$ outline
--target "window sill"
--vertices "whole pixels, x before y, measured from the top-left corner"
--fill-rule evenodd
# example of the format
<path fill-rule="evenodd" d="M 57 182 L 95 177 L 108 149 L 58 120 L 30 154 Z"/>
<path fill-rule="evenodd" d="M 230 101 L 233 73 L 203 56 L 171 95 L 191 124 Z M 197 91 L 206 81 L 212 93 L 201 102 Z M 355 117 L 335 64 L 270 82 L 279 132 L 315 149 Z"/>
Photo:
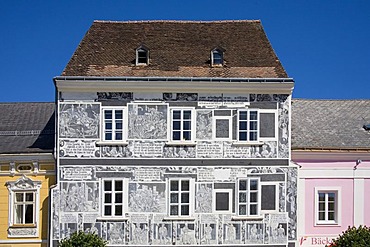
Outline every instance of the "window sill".
<path fill-rule="evenodd" d="M 263 216 L 257 215 L 255 216 L 232 216 L 231 219 L 236 221 L 241 220 L 263 220 Z"/>
<path fill-rule="evenodd" d="M 95 219 L 97 220 L 96 221 L 102 222 L 105 221 L 126 221 L 129 219 L 125 217 L 99 217 Z"/>
<path fill-rule="evenodd" d="M 96 144 L 96 146 L 127 146 L 128 144 L 127 142 L 121 141 L 97 141 Z"/>
<path fill-rule="evenodd" d="M 185 142 L 181 141 L 177 142 L 171 141 L 170 142 L 166 142 L 165 145 L 168 146 L 196 146 L 196 143 L 194 142 Z"/>
<path fill-rule="evenodd" d="M 330 226 L 335 227 L 339 226 L 341 225 L 337 222 L 317 222 L 316 221 L 315 226 L 325 226 L 332 227 Z"/>
<path fill-rule="evenodd" d="M 235 141 L 237 142 L 233 142 L 232 145 L 235 146 L 261 146 L 265 143 L 263 142 L 250 142 L 244 141 L 246 142 L 239 141 Z"/>
<path fill-rule="evenodd" d="M 9 226 L 9 228 L 35 228 L 38 226 L 35 224 L 16 224 Z"/>
<path fill-rule="evenodd" d="M 193 217 L 187 217 L 176 216 L 172 217 L 168 217 L 162 219 L 165 221 L 195 221 L 195 218 Z"/>

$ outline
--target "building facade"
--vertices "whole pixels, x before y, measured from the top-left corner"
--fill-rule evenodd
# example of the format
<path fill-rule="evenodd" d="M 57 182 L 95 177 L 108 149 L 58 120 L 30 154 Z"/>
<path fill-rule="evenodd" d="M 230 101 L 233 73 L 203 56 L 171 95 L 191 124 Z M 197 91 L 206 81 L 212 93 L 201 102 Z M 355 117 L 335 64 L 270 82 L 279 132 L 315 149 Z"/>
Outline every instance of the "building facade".
<path fill-rule="evenodd" d="M 49 198 L 49 191 L 51 186 L 55 184 L 55 163 L 53 151 L 54 147 L 54 131 L 55 117 L 54 113 L 55 103 L 0 103 L 0 136 L 1 140 L 0 147 L 0 194 L 0 246 L 35 247 L 48 246 Z"/>
<path fill-rule="evenodd" d="M 297 246 L 297 166 L 290 162 L 290 128 L 291 98 L 294 82 L 287 75 L 271 46 L 259 21 L 182 22 L 178 21 L 116 22 L 95 21 L 76 50 L 61 76 L 54 78 L 57 92 L 57 186 L 52 190 L 51 245 L 56 246 L 59 240 L 78 230 L 95 232 L 109 242 L 109 246 L 219 245 L 284 246 Z"/>
<path fill-rule="evenodd" d="M 370 225 L 370 213 L 366 209 L 370 208 L 370 135 L 367 121 L 370 121 L 370 100 L 293 100 L 292 107 L 292 158 L 300 167 L 298 200 L 300 212 L 298 222 L 300 226 L 298 239 L 301 246 L 323 246 L 331 243 L 332 239 L 337 237 L 350 226 Z"/>

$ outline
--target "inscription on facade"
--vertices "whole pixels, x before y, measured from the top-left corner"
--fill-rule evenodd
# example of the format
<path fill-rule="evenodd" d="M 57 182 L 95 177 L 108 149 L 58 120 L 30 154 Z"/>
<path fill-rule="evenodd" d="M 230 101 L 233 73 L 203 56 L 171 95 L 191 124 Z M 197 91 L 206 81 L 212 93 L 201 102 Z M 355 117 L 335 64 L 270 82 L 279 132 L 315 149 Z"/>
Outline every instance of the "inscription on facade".
<path fill-rule="evenodd" d="M 222 142 L 200 142 L 197 146 L 197 157 L 200 158 L 221 158 L 223 155 L 223 147 Z"/>

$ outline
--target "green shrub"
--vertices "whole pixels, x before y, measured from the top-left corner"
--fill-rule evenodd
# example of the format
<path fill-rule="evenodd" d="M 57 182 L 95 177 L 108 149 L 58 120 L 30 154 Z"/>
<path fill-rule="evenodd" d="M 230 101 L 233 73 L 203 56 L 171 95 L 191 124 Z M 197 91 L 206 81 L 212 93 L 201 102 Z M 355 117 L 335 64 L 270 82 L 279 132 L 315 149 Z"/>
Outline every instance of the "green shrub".
<path fill-rule="evenodd" d="M 359 228 L 353 227 L 348 227 L 348 229 L 344 232 L 336 239 L 334 239 L 332 244 L 328 246 L 337 247 L 366 247 L 370 246 L 370 227 L 362 226 L 357 227 Z"/>
<path fill-rule="evenodd" d="M 82 231 L 77 231 L 72 234 L 69 238 L 62 239 L 59 243 L 59 247 L 105 247 L 107 243 L 106 241 L 105 241 L 96 234 L 94 233 L 86 233 Z"/>

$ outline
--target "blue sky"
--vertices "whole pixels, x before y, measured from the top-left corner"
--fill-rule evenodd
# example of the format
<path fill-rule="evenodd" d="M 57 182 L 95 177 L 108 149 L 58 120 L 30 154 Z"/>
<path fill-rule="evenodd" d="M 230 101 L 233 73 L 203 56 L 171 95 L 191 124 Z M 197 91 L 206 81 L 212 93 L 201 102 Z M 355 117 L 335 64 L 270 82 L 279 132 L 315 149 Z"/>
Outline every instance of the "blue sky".
<path fill-rule="evenodd" d="M 52 78 L 60 74 L 84 35 L 94 20 L 221 20 L 260 19 L 273 47 L 287 72 L 296 81 L 293 98 L 330 99 L 369 99 L 370 92 L 370 0 L 231 0 L 227 1 L 217 0 L 143 0 L 139 1 L 123 0 L 86 1 L 68 0 L 59 1 L 55 0 L 44 1 L 38 0 L 1 0 L 0 5 L 0 102 L 38 102 L 53 101 L 55 93 Z"/>

